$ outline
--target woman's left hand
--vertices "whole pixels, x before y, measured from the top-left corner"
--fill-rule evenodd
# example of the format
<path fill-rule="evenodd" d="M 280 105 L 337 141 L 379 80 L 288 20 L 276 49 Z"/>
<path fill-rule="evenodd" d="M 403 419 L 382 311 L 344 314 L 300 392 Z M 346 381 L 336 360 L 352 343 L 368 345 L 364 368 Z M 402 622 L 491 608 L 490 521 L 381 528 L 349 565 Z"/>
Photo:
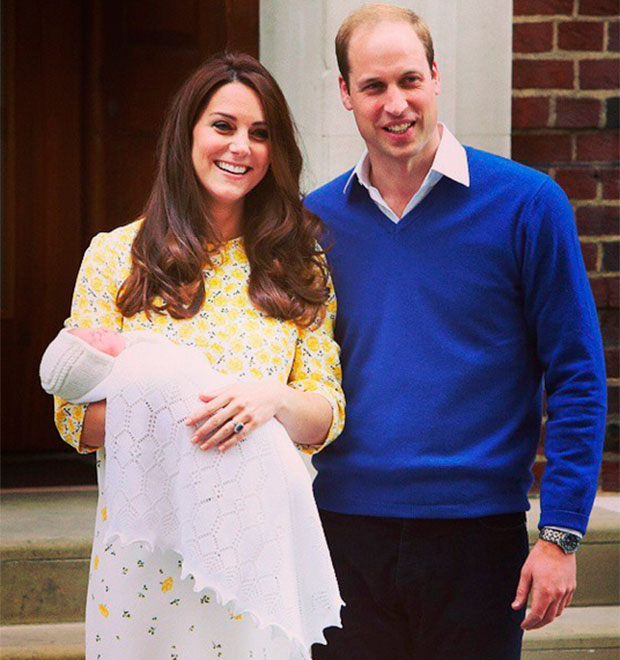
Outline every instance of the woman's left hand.
<path fill-rule="evenodd" d="M 288 388 L 275 378 L 268 378 L 257 383 L 241 382 L 208 393 L 199 394 L 199 398 L 205 405 L 199 407 L 188 416 L 185 423 L 189 426 L 198 425 L 191 439 L 194 444 L 198 444 L 203 451 L 216 447 L 221 451 L 225 451 L 244 438 L 250 433 L 276 415 L 280 404 Z"/>

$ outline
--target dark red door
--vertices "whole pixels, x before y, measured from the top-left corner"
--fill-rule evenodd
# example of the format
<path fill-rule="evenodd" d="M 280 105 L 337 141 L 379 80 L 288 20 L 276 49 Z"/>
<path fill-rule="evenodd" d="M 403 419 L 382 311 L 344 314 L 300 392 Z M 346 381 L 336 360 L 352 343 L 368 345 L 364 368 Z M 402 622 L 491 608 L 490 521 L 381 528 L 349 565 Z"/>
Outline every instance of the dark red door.
<path fill-rule="evenodd" d="M 54 0 L 6 0 L 2 4 L 3 54 L 2 305 L 2 459 L 15 452 L 22 456 L 65 450 L 53 426 L 51 399 L 40 390 L 37 367 L 42 352 L 68 315 L 72 289 L 82 253 L 94 233 L 128 222 L 138 214 L 145 201 L 153 177 L 157 137 L 169 101 L 183 79 L 210 54 L 228 47 L 258 55 L 258 0 Z"/>

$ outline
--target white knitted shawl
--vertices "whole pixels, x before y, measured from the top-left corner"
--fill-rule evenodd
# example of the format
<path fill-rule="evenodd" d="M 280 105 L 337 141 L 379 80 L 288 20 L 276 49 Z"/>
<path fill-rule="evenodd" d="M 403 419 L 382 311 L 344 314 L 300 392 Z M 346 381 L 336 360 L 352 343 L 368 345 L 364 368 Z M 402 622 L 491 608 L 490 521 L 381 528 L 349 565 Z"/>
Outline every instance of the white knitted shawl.
<path fill-rule="evenodd" d="M 235 614 L 249 614 L 259 627 L 270 627 L 274 635 L 284 635 L 294 642 L 295 658 L 309 658 L 311 644 L 324 641 L 323 628 L 340 625 L 340 595 L 314 499 L 308 471 L 282 425 L 273 418 L 227 452 L 202 451 L 189 441 L 194 428 L 185 426 L 184 418 L 199 405 L 197 394 L 230 384 L 235 380 L 216 372 L 198 349 L 176 345 L 167 340 L 146 342 L 134 341 L 116 359 L 112 373 L 93 394 L 101 399 L 103 387 L 107 401 L 105 450 L 106 458 L 105 483 L 109 523 L 105 541 L 118 538 L 123 545 L 141 541 L 150 547 L 177 552 L 182 562 L 182 578 L 193 575 L 195 592 L 207 588 L 214 591 L 220 604 L 230 606 Z"/>

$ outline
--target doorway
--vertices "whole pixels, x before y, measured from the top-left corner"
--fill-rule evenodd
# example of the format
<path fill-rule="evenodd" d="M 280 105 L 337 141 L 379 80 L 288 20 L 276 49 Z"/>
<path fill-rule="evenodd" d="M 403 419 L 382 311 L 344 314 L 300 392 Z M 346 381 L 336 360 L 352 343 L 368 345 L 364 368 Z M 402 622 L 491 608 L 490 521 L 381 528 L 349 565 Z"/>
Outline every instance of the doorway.
<path fill-rule="evenodd" d="M 52 422 L 52 400 L 39 387 L 38 366 L 41 354 L 69 314 L 72 290 L 83 252 L 94 234 L 135 220 L 144 205 L 153 179 L 158 135 L 171 97 L 189 73 L 211 54 L 224 49 L 239 50 L 258 56 L 258 0 L 54 0 L 4 0 L 2 7 L 2 431 L 2 487 L 94 483 L 93 456 L 80 456 L 61 441 Z"/>

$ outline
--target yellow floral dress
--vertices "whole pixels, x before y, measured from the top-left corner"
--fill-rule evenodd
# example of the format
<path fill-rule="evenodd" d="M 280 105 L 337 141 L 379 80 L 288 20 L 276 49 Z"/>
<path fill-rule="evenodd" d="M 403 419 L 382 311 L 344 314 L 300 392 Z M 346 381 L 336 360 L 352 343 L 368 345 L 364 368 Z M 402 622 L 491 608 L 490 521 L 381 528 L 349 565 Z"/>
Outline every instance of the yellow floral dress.
<path fill-rule="evenodd" d="M 344 400 L 340 384 L 339 350 L 332 335 L 336 303 L 332 292 L 324 322 L 316 329 L 301 329 L 292 322 L 273 319 L 253 307 L 247 295 L 249 265 L 241 237 L 227 242 L 215 256 L 213 269 L 205 271 L 206 300 L 198 314 L 191 319 L 177 320 L 165 315 L 151 315 L 150 321 L 143 312 L 125 319 L 114 304 L 117 291 L 129 273 L 131 245 L 140 221 L 96 236 L 86 252 L 77 279 L 68 326 L 92 327 L 101 325 L 118 331 L 153 330 L 180 344 L 201 348 L 215 369 L 242 378 L 261 379 L 272 375 L 293 387 L 322 394 L 332 405 L 333 419 L 325 445 L 340 433 L 344 420 Z M 150 552 L 141 543 L 122 547 L 117 541 L 103 545 L 107 524 L 106 494 L 104 490 L 105 447 L 97 452 L 99 496 L 86 608 L 86 660 L 203 660 L 289 660 L 291 649 L 286 639 L 270 640 L 270 635 L 218 604 L 210 591 L 193 592 L 190 577 L 181 581 L 179 557 L 173 553 Z M 56 398 L 55 420 L 62 438 L 79 451 L 84 451 L 79 444 L 85 408 Z"/>

